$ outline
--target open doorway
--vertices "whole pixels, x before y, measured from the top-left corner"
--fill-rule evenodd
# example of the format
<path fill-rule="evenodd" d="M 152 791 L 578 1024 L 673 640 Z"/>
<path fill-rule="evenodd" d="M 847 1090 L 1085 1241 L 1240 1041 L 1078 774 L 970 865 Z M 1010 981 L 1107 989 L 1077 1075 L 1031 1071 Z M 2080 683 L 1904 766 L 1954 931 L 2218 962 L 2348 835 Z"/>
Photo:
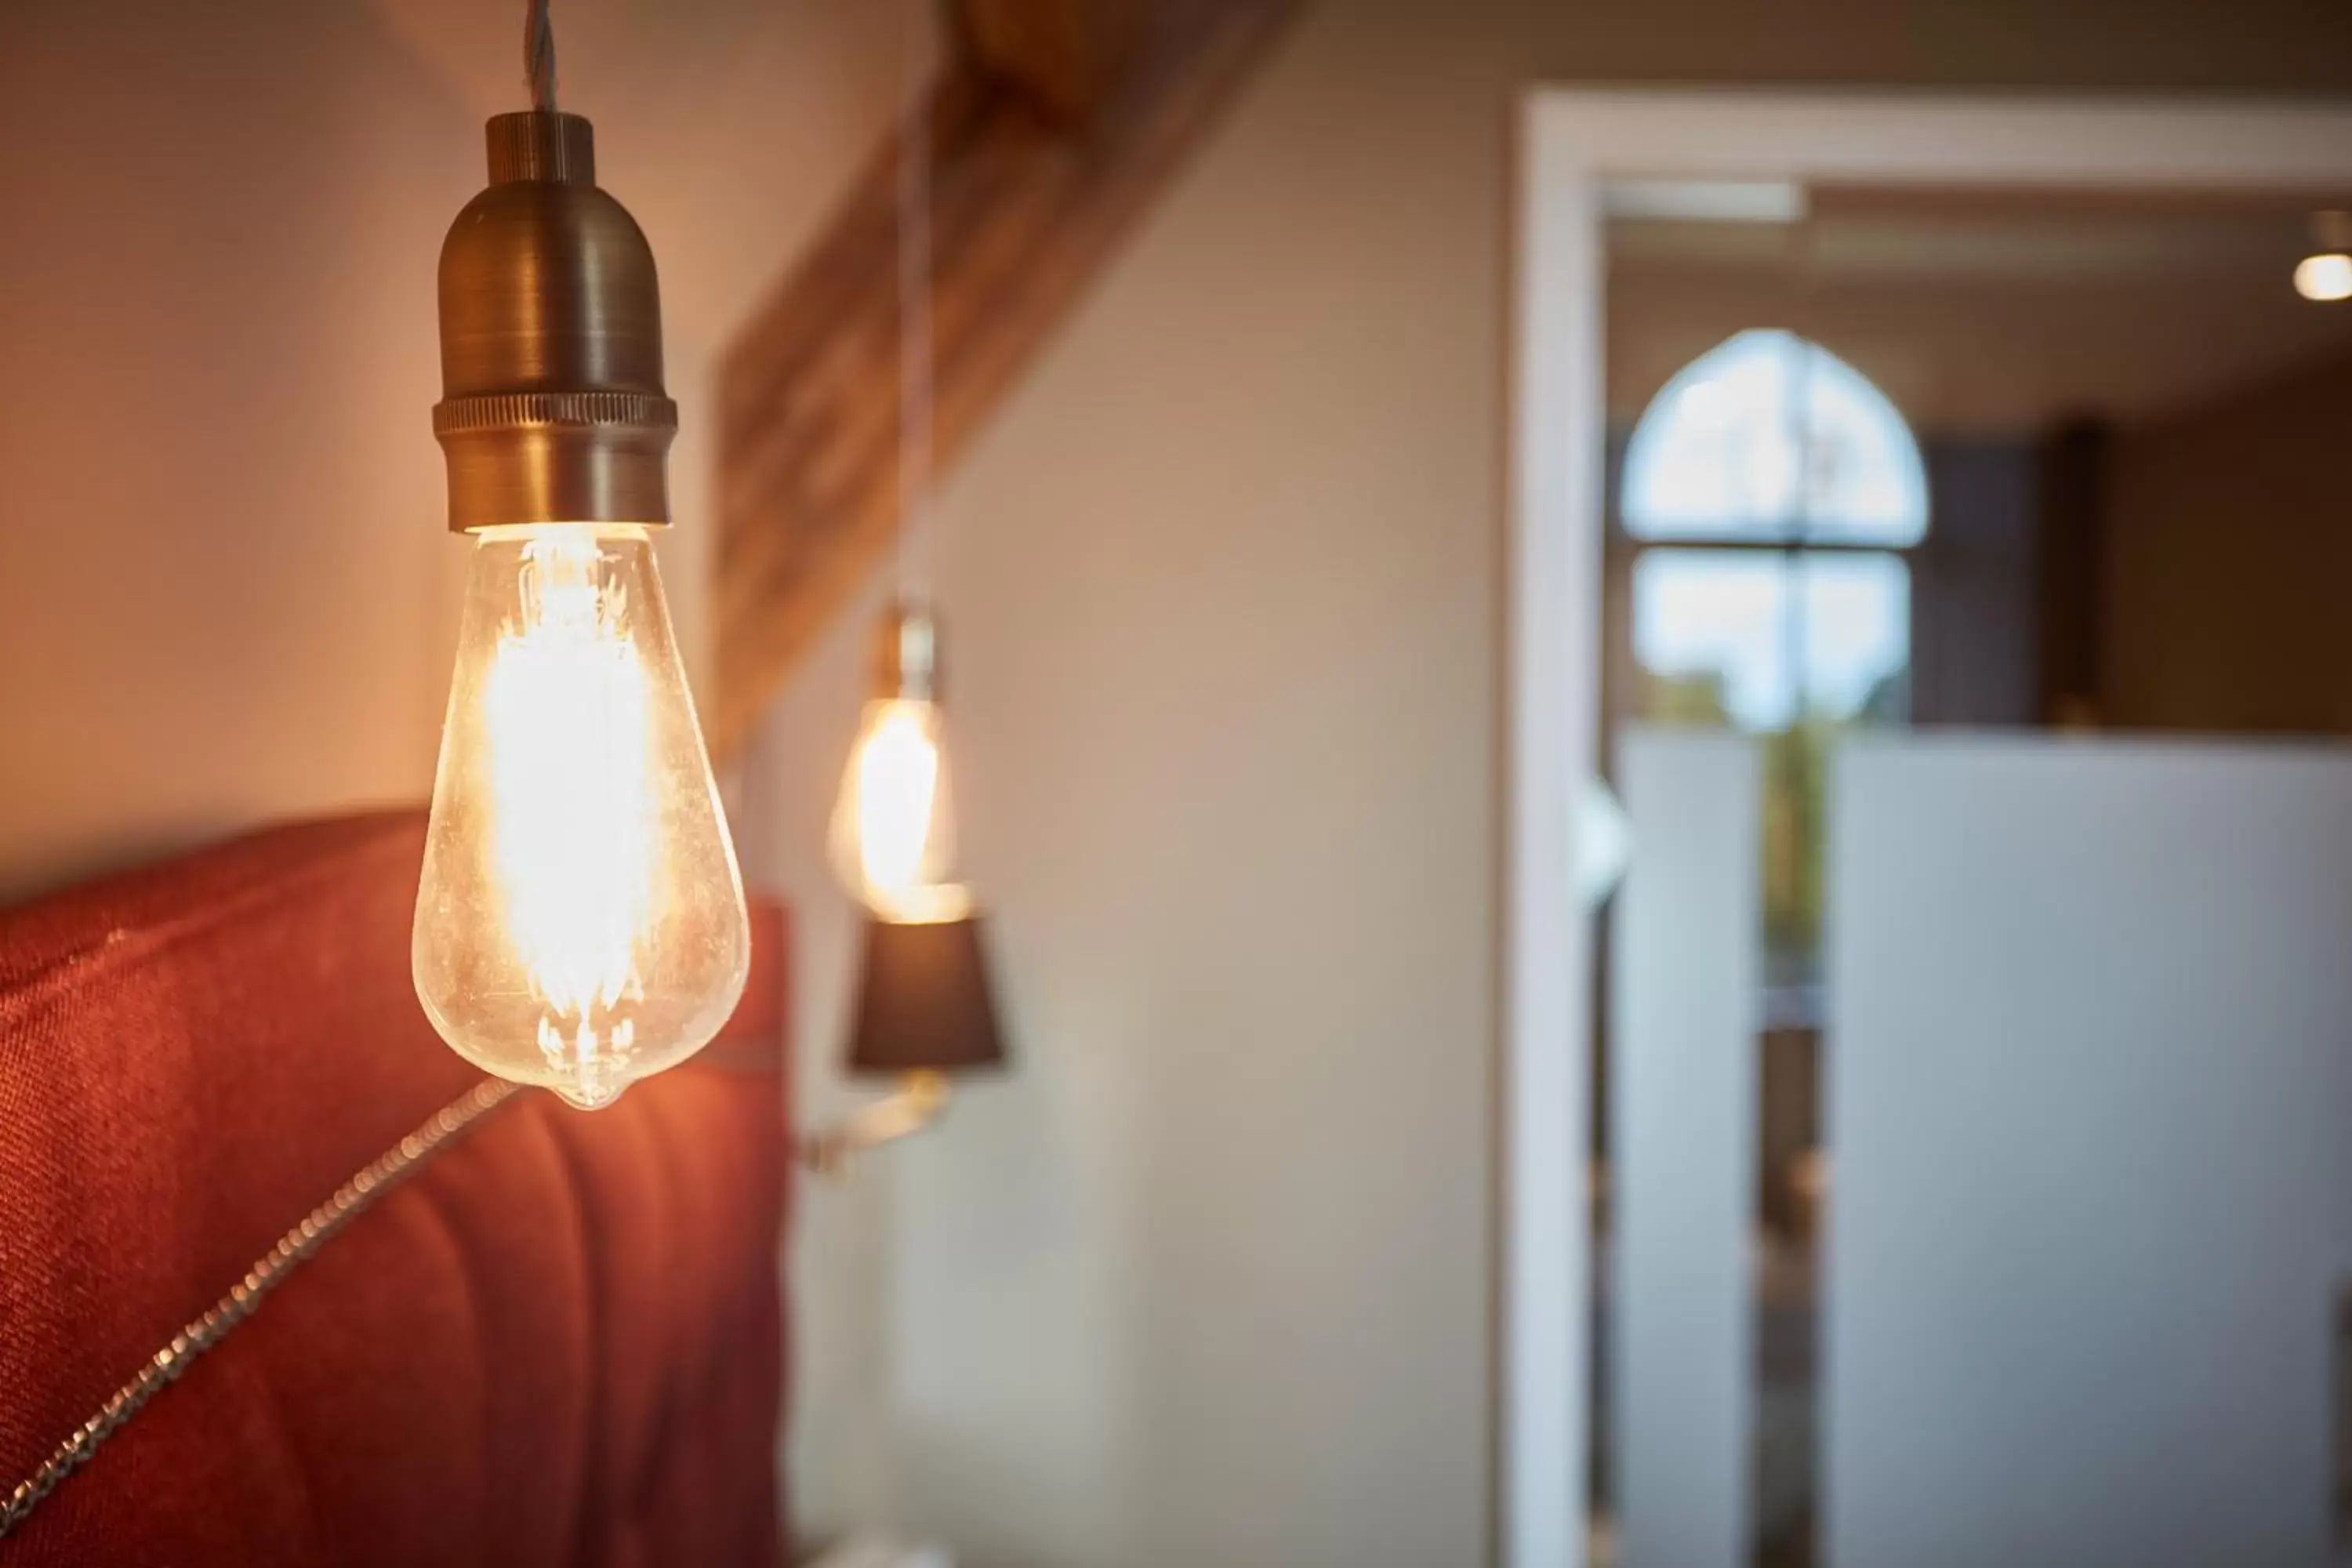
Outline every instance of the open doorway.
<path fill-rule="evenodd" d="M 1511 1563 L 1571 1563 L 1612 1550 L 1608 1422 L 1584 1445 L 1603 1378 L 1607 1315 L 1543 1296 L 1605 1259 L 1610 1204 L 1583 1205 L 1583 1163 L 1557 1158 L 1559 1131 L 1603 1125 L 1606 1032 L 1591 971 L 1545 975 L 1539 950 L 1582 951 L 1580 913 L 1536 871 L 1560 790 L 1605 763 L 1624 722 L 1722 728 L 1755 736 L 1762 783 L 1753 1184 L 1756 1291 L 1741 1319 L 1756 1378 L 1740 1536 L 1750 1562 L 1824 1562 L 1817 1518 L 1822 1204 L 1835 1202 L 1822 1129 L 1824 775 L 1843 737 L 1877 728 L 2111 726 L 2323 733 L 2332 721 L 2264 676 L 2221 674 L 2175 631 L 2182 616 L 2111 544 L 2119 452 L 2176 450 L 2179 422 L 2325 366 L 2352 345 L 2352 309 L 2321 317 L 2289 285 L 2315 215 L 2352 200 L 2352 114 L 2112 103 L 2093 106 L 1562 92 L 1543 95 L 1532 113 L 1523 297 L 1511 1079 L 1513 1085 L 1506 1540 Z M 1604 1245 L 1559 1234 L 1559 1217 L 1591 1213 Z M 1561 1476 L 1591 1477 L 1600 1530 L 1588 1539 L 1581 1490 Z M 2130 479 L 2136 496 L 2178 490 L 2175 479 Z"/>
<path fill-rule="evenodd" d="M 2340 692 L 2352 643 L 2328 656 L 2326 609 L 2297 586 L 2336 579 L 2351 562 L 2352 505 L 2330 503 L 2339 450 L 2326 426 L 2352 412 L 2352 313 L 2298 295 L 2293 276 L 2352 189 L 2262 192 L 1974 191 L 1816 183 L 1724 215 L 1721 192 L 1701 187 L 1679 212 L 1656 184 L 1607 224 L 1609 468 L 1603 623 L 1603 757 L 1628 726 L 1734 731 L 1755 737 L 1761 794 L 1760 968 L 1755 1015 L 1751 1560 L 1769 1568 L 1805 1568 L 1820 1561 L 1822 1248 L 1833 1163 L 1822 1111 L 1829 1008 L 1823 926 L 1832 757 L 1854 737 L 1939 730 L 2322 737 L 2352 734 Z M 1596 1465 L 1595 1515 L 1614 1515 L 1606 1448 Z M 1600 1205 L 1596 1278 L 1608 1280 L 1612 1211 Z M 1611 1432 L 1606 1360 L 1595 1385 L 1595 1431 Z M 2249 636 L 2247 615 L 2268 615 L 2294 635 Z M 1598 1037 L 1602 1085 L 1614 1042 L 1604 1008 Z"/>

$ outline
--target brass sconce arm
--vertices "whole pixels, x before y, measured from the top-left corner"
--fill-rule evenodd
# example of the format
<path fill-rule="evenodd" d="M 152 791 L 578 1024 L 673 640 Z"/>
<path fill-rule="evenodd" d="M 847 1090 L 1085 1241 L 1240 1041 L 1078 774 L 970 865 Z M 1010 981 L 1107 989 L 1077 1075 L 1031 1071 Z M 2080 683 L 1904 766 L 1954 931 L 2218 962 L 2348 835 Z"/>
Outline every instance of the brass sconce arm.
<path fill-rule="evenodd" d="M 861 1152 L 922 1131 L 937 1121 L 946 1111 L 953 1092 L 949 1076 L 937 1070 L 918 1069 L 902 1074 L 893 1093 L 864 1105 L 839 1122 L 802 1136 L 797 1152 L 803 1163 L 814 1173 L 832 1180 L 844 1174 L 851 1160 Z"/>

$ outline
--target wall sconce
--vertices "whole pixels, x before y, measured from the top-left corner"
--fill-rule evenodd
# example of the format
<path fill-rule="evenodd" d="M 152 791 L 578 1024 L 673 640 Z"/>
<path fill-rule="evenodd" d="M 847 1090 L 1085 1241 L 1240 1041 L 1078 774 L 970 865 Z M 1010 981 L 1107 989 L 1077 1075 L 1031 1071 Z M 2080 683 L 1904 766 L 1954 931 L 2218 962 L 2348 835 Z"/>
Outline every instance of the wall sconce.
<path fill-rule="evenodd" d="M 858 1152 L 923 1131 L 942 1117 L 951 1099 L 952 1075 L 1002 1068 L 1005 1058 L 977 915 L 951 921 L 905 924 L 870 916 L 865 923 L 863 958 L 846 1070 L 854 1077 L 895 1079 L 897 1089 L 803 1141 L 804 1163 L 823 1175 L 838 1175 Z"/>

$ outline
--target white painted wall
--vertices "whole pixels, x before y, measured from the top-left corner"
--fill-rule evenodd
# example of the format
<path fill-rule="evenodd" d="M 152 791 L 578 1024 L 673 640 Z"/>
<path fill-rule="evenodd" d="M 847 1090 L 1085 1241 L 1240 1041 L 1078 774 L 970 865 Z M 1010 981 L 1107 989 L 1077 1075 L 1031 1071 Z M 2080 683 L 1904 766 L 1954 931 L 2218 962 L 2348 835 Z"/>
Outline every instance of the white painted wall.
<path fill-rule="evenodd" d="M 1009 1080 L 974 1089 L 941 1130 L 803 1205 L 802 1487 L 815 1522 L 884 1515 L 949 1540 L 978 1568 L 1470 1564 L 1486 1555 L 1496 885 L 1503 72 L 1465 91 L 1419 54 L 1426 26 L 1370 17 L 1311 24 L 1273 66 L 954 479 L 940 521 L 938 566 L 970 871 L 990 901 L 1017 1064 Z M 823 822 L 854 715 L 863 626 L 844 626 L 771 713 L 744 796 L 763 820 L 756 865 L 801 905 L 803 1040 L 838 1049 L 849 928 L 822 867 Z M 1444 86 L 1395 91 L 1429 70 Z"/>
<path fill-rule="evenodd" d="M 2137 1568 L 2156 1563 L 2306 1568 L 2327 1560 L 2332 1493 L 2335 1303 L 2352 1274 L 2352 751 L 1960 739 L 1853 744 L 1838 762 L 1831 816 L 1830 1224 L 1825 1373 L 1829 1561 L 1853 1568 Z"/>

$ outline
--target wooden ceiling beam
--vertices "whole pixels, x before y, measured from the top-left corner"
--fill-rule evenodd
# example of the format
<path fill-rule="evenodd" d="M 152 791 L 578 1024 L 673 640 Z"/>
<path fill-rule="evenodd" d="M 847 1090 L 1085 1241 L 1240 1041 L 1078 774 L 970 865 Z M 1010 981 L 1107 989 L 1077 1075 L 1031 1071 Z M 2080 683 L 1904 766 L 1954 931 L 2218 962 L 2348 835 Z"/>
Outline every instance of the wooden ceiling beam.
<path fill-rule="evenodd" d="M 1131 63 L 1147 19 L 1147 0 L 948 0 L 948 25 L 964 55 L 984 73 L 1025 93 L 1049 116 L 1066 126 L 1084 126 L 1100 110 Z"/>
<path fill-rule="evenodd" d="M 931 92 L 934 462 L 947 470 L 1087 288 L 1300 5 L 1293 0 L 959 0 L 971 53 L 954 63 Z M 711 739 L 722 758 L 740 747 L 770 696 L 884 559 L 898 530 L 898 145 L 895 140 L 864 174 L 829 228 L 728 351 L 720 370 L 719 664 Z"/>

